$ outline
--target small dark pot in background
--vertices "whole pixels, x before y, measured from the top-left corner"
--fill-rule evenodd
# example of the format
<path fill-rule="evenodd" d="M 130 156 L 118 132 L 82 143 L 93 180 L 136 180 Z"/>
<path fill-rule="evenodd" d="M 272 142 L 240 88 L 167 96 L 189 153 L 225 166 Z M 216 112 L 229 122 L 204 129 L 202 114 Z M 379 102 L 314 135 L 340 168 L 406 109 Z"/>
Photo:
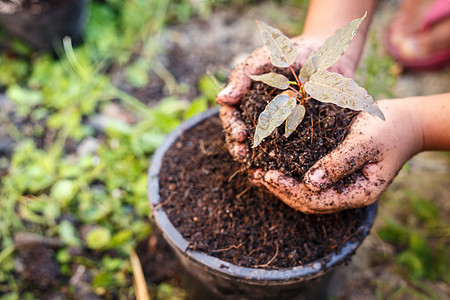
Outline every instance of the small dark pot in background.
<path fill-rule="evenodd" d="M 30 44 L 36 50 L 52 51 L 56 47 L 61 45 L 61 41 L 63 37 L 67 36 L 71 37 L 73 46 L 82 42 L 82 38 L 84 27 L 86 6 L 87 0 L 68 0 L 51 6 L 47 7 L 41 11 L 35 12 L 29 9 L 20 10 L 10 13 L 4 12 L 0 13 L 0 21 L 3 27 L 9 36 L 16 37 Z"/>

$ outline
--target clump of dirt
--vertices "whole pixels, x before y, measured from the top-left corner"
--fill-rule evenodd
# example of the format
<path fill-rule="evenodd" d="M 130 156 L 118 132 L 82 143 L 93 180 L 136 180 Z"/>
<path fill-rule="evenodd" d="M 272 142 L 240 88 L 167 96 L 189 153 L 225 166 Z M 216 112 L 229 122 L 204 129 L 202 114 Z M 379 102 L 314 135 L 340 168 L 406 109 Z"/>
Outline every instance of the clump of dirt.
<path fill-rule="evenodd" d="M 61 279 L 61 275 L 59 271 L 59 267 L 55 259 L 55 255 L 54 250 L 39 244 L 21 249 L 19 250 L 18 263 L 20 265 L 19 272 L 20 276 L 28 283 L 32 286 L 42 290 L 54 288 L 58 286 Z"/>
<path fill-rule="evenodd" d="M 177 262 L 167 243 L 162 237 L 161 233 L 155 228 L 150 238 L 141 242 L 137 246 L 136 251 L 139 257 L 143 270 L 146 279 L 155 284 L 158 284 L 169 281 L 181 287 L 181 276 L 179 272 L 179 267 Z"/>
<path fill-rule="evenodd" d="M 246 175 L 240 171 L 242 166 L 233 160 L 227 150 L 222 127 L 218 117 L 212 117 L 180 137 L 167 152 L 164 158 L 160 175 L 160 192 L 162 204 L 172 223 L 190 243 L 190 249 L 201 251 L 237 265 L 252 267 L 274 269 L 298 266 L 318 259 L 334 251 L 338 251 L 347 240 L 361 239 L 358 229 L 365 214 L 363 209 L 348 210 L 333 214 L 319 215 L 305 215 L 289 207 L 264 189 L 251 185 Z"/>
<path fill-rule="evenodd" d="M 268 137 L 264 139 L 258 147 L 252 149 L 251 167 L 267 170 L 278 170 L 288 175 L 300 180 L 304 174 L 314 163 L 334 149 L 347 135 L 349 125 L 358 112 L 348 109 L 344 109 L 332 104 L 310 99 L 305 104 L 306 112 L 305 117 L 298 127 L 288 138 L 284 138 L 284 124 L 280 126 Z M 280 91 L 260 82 L 254 82 L 251 89 L 246 94 L 239 108 L 242 117 L 248 129 L 248 143 L 250 147 L 253 143 L 253 138 L 260 113 L 264 110 L 266 106 Z"/>

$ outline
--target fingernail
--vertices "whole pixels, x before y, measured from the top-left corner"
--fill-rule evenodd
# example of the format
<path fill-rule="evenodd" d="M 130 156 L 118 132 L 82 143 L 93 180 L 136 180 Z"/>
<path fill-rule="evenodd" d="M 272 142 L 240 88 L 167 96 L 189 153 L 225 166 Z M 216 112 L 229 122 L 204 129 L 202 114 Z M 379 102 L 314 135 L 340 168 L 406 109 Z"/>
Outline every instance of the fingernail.
<path fill-rule="evenodd" d="M 223 90 L 218 93 L 217 97 L 223 97 L 231 93 L 232 90 L 232 86 L 231 85 L 227 85 Z"/>
<path fill-rule="evenodd" d="M 247 146 L 243 144 L 239 143 L 231 142 L 228 146 L 229 152 L 234 159 L 239 162 L 245 162 L 245 160 L 250 154 Z"/>
<path fill-rule="evenodd" d="M 317 169 L 312 172 L 313 173 L 307 173 L 305 182 L 310 189 L 315 190 L 321 190 L 326 184 L 326 176 L 325 172 L 321 169 Z"/>
<path fill-rule="evenodd" d="M 249 181 L 253 184 L 257 186 L 261 186 L 263 185 L 264 177 L 264 172 L 258 169 L 259 170 L 254 170 L 248 171 L 249 177 Z"/>

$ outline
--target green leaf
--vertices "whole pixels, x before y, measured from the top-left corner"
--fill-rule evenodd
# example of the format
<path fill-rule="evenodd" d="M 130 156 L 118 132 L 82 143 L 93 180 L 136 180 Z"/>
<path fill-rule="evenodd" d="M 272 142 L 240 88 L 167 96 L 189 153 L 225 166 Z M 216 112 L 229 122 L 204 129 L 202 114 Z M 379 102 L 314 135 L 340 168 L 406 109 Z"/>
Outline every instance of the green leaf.
<path fill-rule="evenodd" d="M 154 117 L 155 125 L 163 132 L 169 133 L 169 132 L 173 130 L 180 124 L 180 120 L 179 118 L 175 116 L 162 111 L 152 111 L 152 116 Z"/>
<path fill-rule="evenodd" d="M 116 271 L 120 269 L 124 264 L 125 262 L 123 259 L 119 258 L 112 258 L 108 256 L 104 256 L 102 260 L 102 264 L 105 269 L 109 271 Z"/>
<path fill-rule="evenodd" d="M 415 252 L 409 249 L 400 253 L 397 257 L 397 261 L 401 264 L 409 269 L 409 271 L 410 275 L 416 278 L 419 278 L 424 276 L 425 271 L 425 267 L 422 260 L 420 258 Z"/>
<path fill-rule="evenodd" d="M 270 26 L 260 21 L 256 21 L 257 24 L 261 33 L 262 38 L 265 45 L 270 52 L 271 61 L 274 66 L 284 68 L 288 67 L 293 64 L 297 55 L 297 51 L 291 42 L 289 38 L 285 36 L 282 32 L 277 29 Z"/>
<path fill-rule="evenodd" d="M 157 299 L 176 299 L 177 297 L 176 298 L 175 288 L 171 285 L 167 283 L 161 283 L 161 284 L 157 286 Z"/>
<path fill-rule="evenodd" d="M 377 233 L 383 241 L 394 243 L 406 244 L 409 238 L 409 229 L 405 225 L 400 223 L 393 219 L 386 218 L 382 221 L 384 221 L 385 225 L 377 231 Z"/>
<path fill-rule="evenodd" d="M 50 193 L 50 196 L 57 201 L 61 203 L 63 207 L 67 207 L 70 202 L 74 196 L 76 192 L 76 186 L 74 181 L 66 179 L 62 179 L 58 181 L 52 186 Z"/>
<path fill-rule="evenodd" d="M 46 221 L 44 217 L 41 216 L 38 212 L 34 211 L 30 205 L 20 205 L 19 207 L 19 211 L 21 218 L 27 221 L 38 224 L 45 224 Z"/>
<path fill-rule="evenodd" d="M 19 183 L 26 189 L 34 193 L 42 190 L 50 186 L 53 180 L 53 174 L 49 172 L 49 171 L 46 167 L 44 159 L 42 162 L 31 164 L 23 169 L 20 175 L 24 176 L 23 180 Z"/>
<path fill-rule="evenodd" d="M 375 103 L 373 99 L 364 88 L 360 87 L 353 79 L 346 78 L 339 74 L 326 71 L 317 71 L 304 86 L 305 89 L 310 96 L 322 102 L 332 103 L 344 108 L 349 108 L 355 110 L 362 110 L 380 118 L 380 119 L 385 120 L 385 118 L 381 110 Z"/>
<path fill-rule="evenodd" d="M 435 224 L 439 219 L 439 210 L 436 205 L 436 204 L 430 201 L 431 200 L 419 199 L 412 199 L 411 203 L 412 209 L 414 213 L 420 220 L 425 221 L 428 225 Z"/>
<path fill-rule="evenodd" d="M 106 119 L 105 117 L 105 130 L 110 137 L 130 136 L 133 132 L 133 130 L 132 126 L 120 120 L 107 117 Z"/>
<path fill-rule="evenodd" d="M 143 87 L 149 83 L 148 69 L 149 69 L 147 65 L 141 61 L 139 61 L 131 65 L 126 68 L 126 77 L 129 83 L 134 87 L 139 88 Z"/>
<path fill-rule="evenodd" d="M 253 148 L 257 147 L 264 138 L 268 136 L 274 131 L 276 127 L 280 126 L 286 119 L 290 114 L 296 105 L 296 95 L 294 96 L 282 93 L 277 96 L 268 104 L 263 112 L 259 116 L 254 137 Z"/>
<path fill-rule="evenodd" d="M 61 263 L 61 264 L 65 263 L 69 263 L 71 259 L 71 255 L 69 254 L 68 250 L 64 248 L 64 249 L 59 250 L 56 254 L 56 258 L 57 262 Z"/>
<path fill-rule="evenodd" d="M 133 233 L 130 230 L 126 229 L 121 231 L 120 231 L 112 236 L 110 244 L 113 247 L 118 247 L 123 245 L 130 241 L 133 237 Z"/>
<path fill-rule="evenodd" d="M 258 81 L 260 81 L 268 85 L 282 90 L 286 90 L 289 86 L 289 79 L 285 76 L 281 74 L 270 72 L 271 73 L 267 73 L 260 75 L 252 75 L 248 76 L 253 80 Z"/>
<path fill-rule="evenodd" d="M 292 110 L 291 114 L 287 117 L 285 125 L 285 133 L 284 135 L 286 138 L 290 136 L 295 130 L 304 118 L 306 110 L 304 106 L 301 104 L 299 104 L 295 106 L 296 107 Z"/>
<path fill-rule="evenodd" d="M 186 119 L 191 117 L 195 115 L 203 112 L 207 110 L 208 108 L 208 100 L 206 97 L 202 96 L 195 99 L 191 102 L 189 108 L 186 110 L 184 118 Z"/>
<path fill-rule="evenodd" d="M 58 227 L 59 231 L 59 235 L 62 240 L 67 244 L 73 246 L 78 246 L 82 245 L 78 237 L 77 230 L 69 221 L 65 220 L 63 220 L 59 225 Z"/>
<path fill-rule="evenodd" d="M 41 91 L 23 88 L 17 85 L 12 85 L 14 86 L 9 87 L 7 91 L 6 92 L 8 97 L 17 104 L 20 105 L 34 106 L 42 103 L 43 99 L 43 95 Z"/>
<path fill-rule="evenodd" d="M 86 243 L 89 248 L 94 249 L 101 249 L 107 246 L 108 244 L 111 240 L 111 234 L 110 230 L 104 227 L 97 227 L 89 231 L 89 232 L 86 237 Z"/>
<path fill-rule="evenodd" d="M 138 155 L 142 155 L 146 153 L 150 153 L 154 152 L 165 139 L 166 135 L 158 131 L 155 130 L 133 135 L 132 140 L 131 148 L 132 148 L 134 154 Z"/>
<path fill-rule="evenodd" d="M 199 79 L 198 84 L 198 88 L 202 96 L 206 97 L 210 104 L 211 103 L 215 103 L 216 96 L 220 91 L 223 87 L 221 87 L 221 83 L 219 81 L 220 74 L 218 74 L 214 76 L 210 75 L 204 75 Z"/>
<path fill-rule="evenodd" d="M 113 285 L 114 280 L 113 276 L 110 272 L 102 271 L 97 274 L 96 274 L 91 283 L 94 288 L 103 287 L 109 287 Z"/>
<path fill-rule="evenodd" d="M 300 81 L 303 83 L 307 82 L 310 77 L 317 71 L 322 71 L 333 65 L 344 53 L 357 32 L 362 20 L 367 16 L 367 11 L 362 18 L 353 20 L 343 27 L 339 29 L 330 37 L 323 44 L 307 61 L 301 70 L 299 74 Z"/>

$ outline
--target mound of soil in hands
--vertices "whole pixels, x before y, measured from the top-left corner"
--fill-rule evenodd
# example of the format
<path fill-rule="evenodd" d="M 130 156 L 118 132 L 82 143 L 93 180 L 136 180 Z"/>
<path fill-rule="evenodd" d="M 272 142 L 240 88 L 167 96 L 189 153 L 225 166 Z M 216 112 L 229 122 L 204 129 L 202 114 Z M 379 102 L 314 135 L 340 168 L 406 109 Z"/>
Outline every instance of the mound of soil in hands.
<path fill-rule="evenodd" d="M 212 117 L 190 130 L 178 139 L 166 153 L 160 173 L 160 187 L 161 203 L 173 224 L 190 243 L 190 249 L 201 251 L 237 265 L 272 269 L 292 267 L 308 263 L 334 251 L 338 251 L 345 242 L 352 239 L 360 239 L 357 230 L 365 214 L 362 209 L 348 210 L 334 214 L 320 215 L 305 215 L 287 206 L 274 196 L 263 189 L 251 185 L 245 174 L 239 170 L 243 167 L 233 160 L 227 150 L 219 117 Z"/>
<path fill-rule="evenodd" d="M 278 170 L 301 181 L 303 175 L 314 163 L 334 149 L 346 137 L 348 130 L 348 125 L 359 112 L 341 108 L 333 104 L 324 103 L 311 99 L 305 103 L 306 113 L 304 119 L 297 128 L 288 138 L 284 138 L 284 123 L 280 126 L 269 136 L 264 139 L 258 147 L 252 148 L 252 158 L 249 163 L 251 168 L 262 168 L 266 170 Z M 243 119 L 248 129 L 248 144 L 253 146 L 253 138 L 260 113 L 264 110 L 266 106 L 280 91 L 260 82 L 254 82 L 250 91 L 245 96 L 239 108 Z"/>

